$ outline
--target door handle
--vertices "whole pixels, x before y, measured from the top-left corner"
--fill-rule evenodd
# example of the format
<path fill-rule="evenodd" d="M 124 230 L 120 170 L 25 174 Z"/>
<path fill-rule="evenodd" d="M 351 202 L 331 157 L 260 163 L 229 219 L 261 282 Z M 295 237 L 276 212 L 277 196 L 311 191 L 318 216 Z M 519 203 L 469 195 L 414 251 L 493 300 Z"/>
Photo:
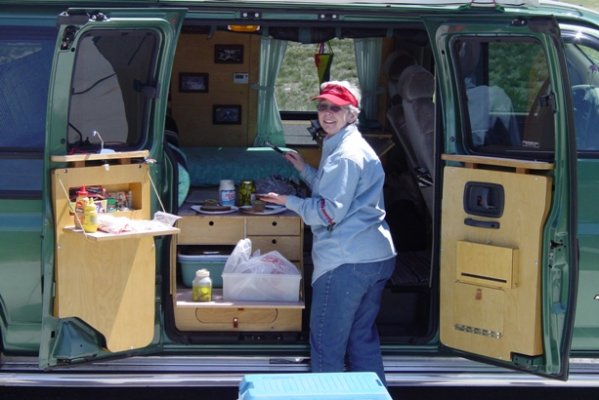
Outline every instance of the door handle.
<path fill-rule="evenodd" d="M 467 218 L 464 220 L 464 224 L 469 226 L 482 228 L 495 229 L 499 229 L 500 227 L 500 223 L 496 221 L 486 221 L 476 220 L 472 218 Z"/>

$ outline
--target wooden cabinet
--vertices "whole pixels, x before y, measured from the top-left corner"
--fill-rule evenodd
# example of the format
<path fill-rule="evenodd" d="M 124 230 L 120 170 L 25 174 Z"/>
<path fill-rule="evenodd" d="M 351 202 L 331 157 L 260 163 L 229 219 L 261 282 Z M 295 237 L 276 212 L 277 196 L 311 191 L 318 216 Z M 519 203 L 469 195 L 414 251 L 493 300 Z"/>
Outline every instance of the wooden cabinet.
<path fill-rule="evenodd" d="M 74 229 L 74 219 L 70 211 L 69 190 L 95 185 L 102 186 L 109 191 L 131 191 L 134 200 L 130 211 L 117 214 L 139 222 L 151 219 L 151 184 L 148 164 L 138 163 L 132 159 L 147 157 L 147 152 L 128 152 L 123 153 L 53 156 L 51 161 L 68 164 L 66 168 L 55 168 L 52 172 L 52 204 L 55 227 L 55 266 L 54 271 L 55 291 L 53 315 L 58 318 L 79 318 L 104 336 L 107 350 L 114 352 L 144 347 L 151 343 L 154 336 L 155 318 L 155 271 L 156 261 L 154 236 L 176 234 L 179 229 L 170 227 L 117 234 L 111 234 L 99 232 L 90 234 Z M 118 165 L 86 165 L 101 160 L 118 160 Z"/>
<path fill-rule="evenodd" d="M 233 247 L 240 239 L 251 238 L 253 251 L 259 248 L 262 254 L 276 249 L 286 258 L 297 266 L 303 274 L 303 223 L 300 217 L 289 211 L 275 215 L 251 215 L 239 213 L 220 215 L 200 215 L 184 207 L 180 213 L 182 217 L 178 222 L 180 233 L 174 242 L 172 262 L 173 266 L 171 275 L 175 322 L 177 329 L 184 331 L 301 331 L 302 312 L 305 307 L 301 297 L 299 302 L 276 302 L 224 301 L 222 297 L 222 289 L 213 289 L 213 301 L 205 303 L 191 301 L 191 289 L 185 287 L 177 281 L 176 258 L 177 247 L 183 245 L 201 246 L 208 250 L 213 246 L 229 245 Z"/>

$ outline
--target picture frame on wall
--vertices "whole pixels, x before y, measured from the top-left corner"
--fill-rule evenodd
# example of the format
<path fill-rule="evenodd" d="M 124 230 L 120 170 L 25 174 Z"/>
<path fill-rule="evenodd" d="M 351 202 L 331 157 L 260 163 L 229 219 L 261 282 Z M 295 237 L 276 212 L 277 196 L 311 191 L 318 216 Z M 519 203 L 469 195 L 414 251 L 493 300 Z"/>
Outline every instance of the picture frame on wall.
<path fill-rule="evenodd" d="M 213 124 L 218 125 L 222 125 L 241 124 L 241 105 L 213 105 Z"/>
<path fill-rule="evenodd" d="M 214 63 L 219 64 L 242 64 L 244 57 L 244 49 L 243 45 L 215 45 L 214 50 Z"/>
<path fill-rule="evenodd" d="M 179 75 L 179 92 L 187 92 L 204 93 L 208 92 L 209 88 L 209 73 L 198 73 L 181 72 Z"/>

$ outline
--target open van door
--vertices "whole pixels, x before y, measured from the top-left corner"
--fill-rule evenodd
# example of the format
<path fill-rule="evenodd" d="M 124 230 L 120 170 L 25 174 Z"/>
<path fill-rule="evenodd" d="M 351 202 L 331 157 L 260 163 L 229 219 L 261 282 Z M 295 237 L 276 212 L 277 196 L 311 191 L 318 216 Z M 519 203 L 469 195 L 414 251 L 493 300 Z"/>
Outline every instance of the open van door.
<path fill-rule="evenodd" d="M 73 193 L 82 186 L 115 194 L 115 198 L 124 200 L 121 215 L 141 221 L 151 220 L 157 202 L 154 182 L 162 182 L 160 166 L 165 112 L 173 57 L 185 10 L 141 8 L 93 10 L 71 9 L 58 16 L 59 31 L 53 62 L 48 102 L 46 132 L 43 231 L 43 323 L 39 362 L 42 367 L 148 352 L 158 346 L 155 279 L 157 263 L 160 258 L 160 236 L 174 234 L 176 229 L 160 231 L 148 225 L 149 231 L 116 236 L 87 233 L 73 226 L 78 220 L 72 213 Z M 145 161 L 151 158 L 158 159 L 158 166 Z"/>
<path fill-rule="evenodd" d="M 465 14 L 441 20 L 428 19 L 428 26 L 433 37 L 439 95 L 435 97 L 443 103 L 440 126 L 444 128 L 444 153 L 442 157 L 442 177 L 440 251 L 440 337 L 442 344 L 467 357 L 554 378 L 567 379 L 569 352 L 574 319 L 577 280 L 575 143 L 569 83 L 559 28 L 554 19 L 507 16 L 498 10 L 483 15 L 474 10 L 463 10 Z"/>

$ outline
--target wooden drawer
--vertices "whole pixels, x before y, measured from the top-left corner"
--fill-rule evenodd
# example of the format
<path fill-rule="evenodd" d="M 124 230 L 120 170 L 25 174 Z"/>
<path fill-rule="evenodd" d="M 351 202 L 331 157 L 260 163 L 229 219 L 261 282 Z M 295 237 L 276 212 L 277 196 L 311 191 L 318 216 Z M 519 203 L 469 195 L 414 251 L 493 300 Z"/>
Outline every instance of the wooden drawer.
<path fill-rule="evenodd" d="M 227 308 L 220 307 L 214 308 L 200 307 L 196 308 L 180 307 L 175 309 L 175 322 L 178 329 L 182 331 L 301 331 L 301 320 L 302 308 L 280 308 L 276 307 L 268 308 L 235 307 Z"/>
<path fill-rule="evenodd" d="M 286 258 L 291 261 L 296 260 L 301 260 L 302 252 L 301 237 L 297 236 L 249 236 L 252 242 L 252 253 L 259 248 L 262 254 L 275 250 L 281 253 Z"/>
<path fill-rule="evenodd" d="M 179 227 L 181 231 L 178 237 L 178 244 L 236 244 L 239 239 L 244 237 L 245 228 L 244 225 L 245 222 L 243 218 L 234 218 L 222 216 L 192 216 L 190 217 L 184 217 L 178 221 L 177 227 Z"/>
<path fill-rule="evenodd" d="M 301 219 L 297 216 L 291 216 L 274 215 L 270 216 L 255 216 L 247 218 L 247 236 L 256 235 L 300 235 L 301 231 Z"/>

